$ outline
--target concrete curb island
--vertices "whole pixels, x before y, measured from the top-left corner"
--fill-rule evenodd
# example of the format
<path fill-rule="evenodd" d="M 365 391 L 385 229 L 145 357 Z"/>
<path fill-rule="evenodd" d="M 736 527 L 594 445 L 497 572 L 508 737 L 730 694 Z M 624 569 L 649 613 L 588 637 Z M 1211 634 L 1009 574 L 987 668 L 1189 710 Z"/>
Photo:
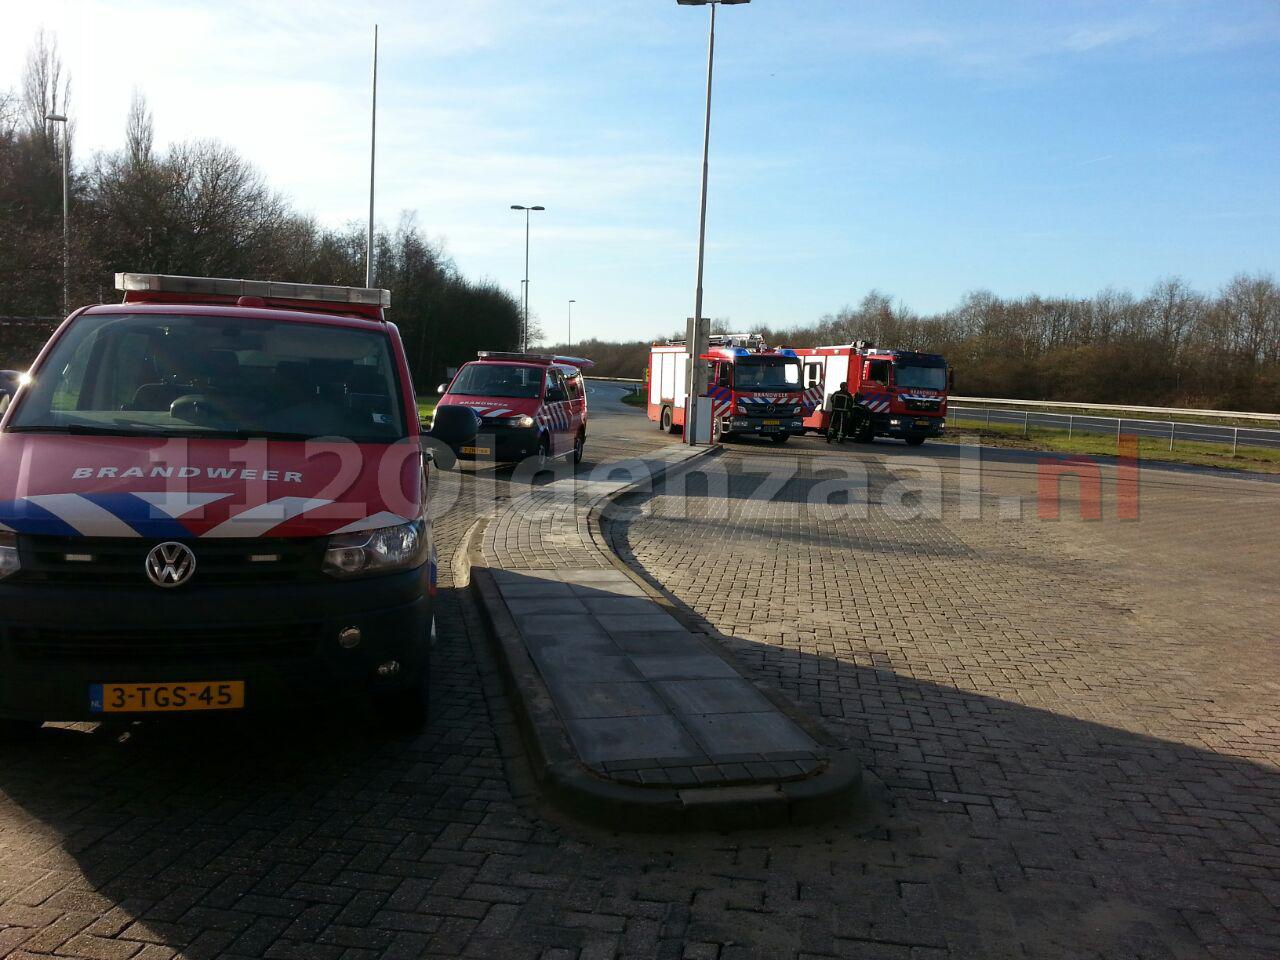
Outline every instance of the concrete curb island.
<path fill-rule="evenodd" d="M 671 473 L 718 451 L 667 448 L 648 462 L 643 480 L 578 483 L 567 500 L 547 486 L 510 502 L 468 539 L 472 589 L 507 688 L 534 773 L 547 800 L 570 816 L 615 830 L 654 831 L 754 828 L 813 822 L 849 811 L 863 779 L 860 764 L 816 723 L 788 703 L 754 686 L 714 637 L 612 553 L 599 527 L 608 505 Z M 511 545 L 526 537 L 551 537 L 566 560 L 554 567 Z"/>

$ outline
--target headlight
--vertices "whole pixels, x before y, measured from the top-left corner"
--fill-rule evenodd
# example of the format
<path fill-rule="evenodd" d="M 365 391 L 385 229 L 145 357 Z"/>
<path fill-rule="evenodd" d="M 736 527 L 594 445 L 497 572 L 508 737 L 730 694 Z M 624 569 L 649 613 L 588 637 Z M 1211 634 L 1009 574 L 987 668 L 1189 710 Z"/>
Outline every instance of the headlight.
<path fill-rule="evenodd" d="M 429 546 L 423 519 L 406 524 L 350 534 L 341 534 L 330 537 L 323 567 L 325 573 L 336 578 L 350 578 L 375 575 L 415 568 L 426 562 Z"/>
<path fill-rule="evenodd" d="M 0 581 L 19 571 L 20 565 L 16 534 L 7 532 L 0 532 Z"/>
<path fill-rule="evenodd" d="M 506 422 L 508 426 L 519 428 L 529 428 L 533 426 L 535 422 L 533 417 L 529 415 L 520 415 L 508 418 L 507 417 Z"/>

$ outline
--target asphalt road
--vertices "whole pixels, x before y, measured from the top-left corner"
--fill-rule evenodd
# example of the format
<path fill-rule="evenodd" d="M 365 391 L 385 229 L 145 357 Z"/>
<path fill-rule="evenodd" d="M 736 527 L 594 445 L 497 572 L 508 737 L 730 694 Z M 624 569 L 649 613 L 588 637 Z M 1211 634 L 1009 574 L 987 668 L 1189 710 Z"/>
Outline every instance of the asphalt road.
<path fill-rule="evenodd" d="M 1175 441 L 1195 441 L 1231 444 L 1235 436 L 1239 445 L 1280 449 L 1280 430 L 1223 426 L 1209 424 L 1120 418 L 1121 430 L 1127 434 L 1169 440 L 1172 425 Z M 1067 430 L 1069 422 L 1067 415 L 1009 409 L 961 404 L 951 404 L 948 412 L 953 416 L 968 419 L 1021 427 L 1026 416 L 1029 426 Z M 1084 433 L 1114 435 L 1117 431 L 1117 417 L 1074 415 L 1070 419 L 1071 429 Z"/>

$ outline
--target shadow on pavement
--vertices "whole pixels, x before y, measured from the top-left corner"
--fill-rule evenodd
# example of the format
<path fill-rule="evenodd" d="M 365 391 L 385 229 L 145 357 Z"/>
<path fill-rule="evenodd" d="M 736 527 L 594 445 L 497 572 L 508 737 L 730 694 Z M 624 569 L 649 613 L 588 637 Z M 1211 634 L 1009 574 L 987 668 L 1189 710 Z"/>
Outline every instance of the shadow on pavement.
<path fill-rule="evenodd" d="M 92 956 L 95 936 L 167 946 L 187 957 L 455 955 L 534 957 L 553 947 L 573 951 L 600 940 L 582 916 L 598 909 L 639 956 L 658 956 L 662 942 L 735 943 L 749 956 L 852 955 L 895 957 L 1202 957 L 1273 957 L 1280 937 L 1276 868 L 1280 776 L 1273 767 L 974 694 L 875 667 L 740 639 L 722 638 L 757 680 L 782 691 L 824 720 L 883 783 L 884 808 L 856 823 L 698 839 L 621 838 L 542 821 L 513 800 L 476 663 L 458 611 L 461 597 L 448 597 L 435 658 L 431 725 L 417 737 L 394 738 L 343 712 L 294 720 L 147 726 L 121 741 L 104 728 L 92 733 L 46 728 L 31 745 L 0 748 L 0 920 L 0 948 Z M 501 903 L 511 904 L 501 926 L 485 919 Z"/>

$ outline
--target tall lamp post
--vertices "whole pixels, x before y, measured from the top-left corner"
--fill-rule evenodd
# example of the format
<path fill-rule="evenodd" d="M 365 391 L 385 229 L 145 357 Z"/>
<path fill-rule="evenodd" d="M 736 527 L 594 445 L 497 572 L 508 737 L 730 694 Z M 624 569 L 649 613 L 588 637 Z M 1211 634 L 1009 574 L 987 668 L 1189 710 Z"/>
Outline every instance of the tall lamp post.
<path fill-rule="evenodd" d="M 709 147 L 714 60 L 716 7 L 721 4 L 743 4 L 751 0 L 676 0 L 679 5 L 710 6 L 710 18 L 707 69 L 706 100 L 702 169 L 695 309 L 687 343 L 690 355 L 689 386 L 689 401 L 686 410 L 685 442 L 691 445 L 696 442 L 697 418 L 696 397 L 705 393 L 708 388 L 705 363 L 699 359 L 706 336 L 705 322 L 703 316 L 703 288 L 709 160 Z"/>
<path fill-rule="evenodd" d="M 46 121 L 62 123 L 62 182 L 63 204 L 63 241 L 62 245 L 63 273 L 63 295 L 64 315 L 70 314 L 69 284 L 70 271 L 69 250 L 69 154 L 68 117 L 64 114 L 49 113 L 45 115 Z"/>
<path fill-rule="evenodd" d="M 568 302 L 568 345 L 571 350 L 572 347 L 572 306 L 577 301 L 571 298 Z"/>
<path fill-rule="evenodd" d="M 523 282 L 524 293 L 523 300 L 523 323 L 522 348 L 523 352 L 528 353 L 529 323 L 529 250 L 530 220 L 531 212 L 545 210 L 544 206 L 537 205 L 531 206 L 511 205 L 511 210 L 522 211 L 526 213 L 525 276 Z"/>

